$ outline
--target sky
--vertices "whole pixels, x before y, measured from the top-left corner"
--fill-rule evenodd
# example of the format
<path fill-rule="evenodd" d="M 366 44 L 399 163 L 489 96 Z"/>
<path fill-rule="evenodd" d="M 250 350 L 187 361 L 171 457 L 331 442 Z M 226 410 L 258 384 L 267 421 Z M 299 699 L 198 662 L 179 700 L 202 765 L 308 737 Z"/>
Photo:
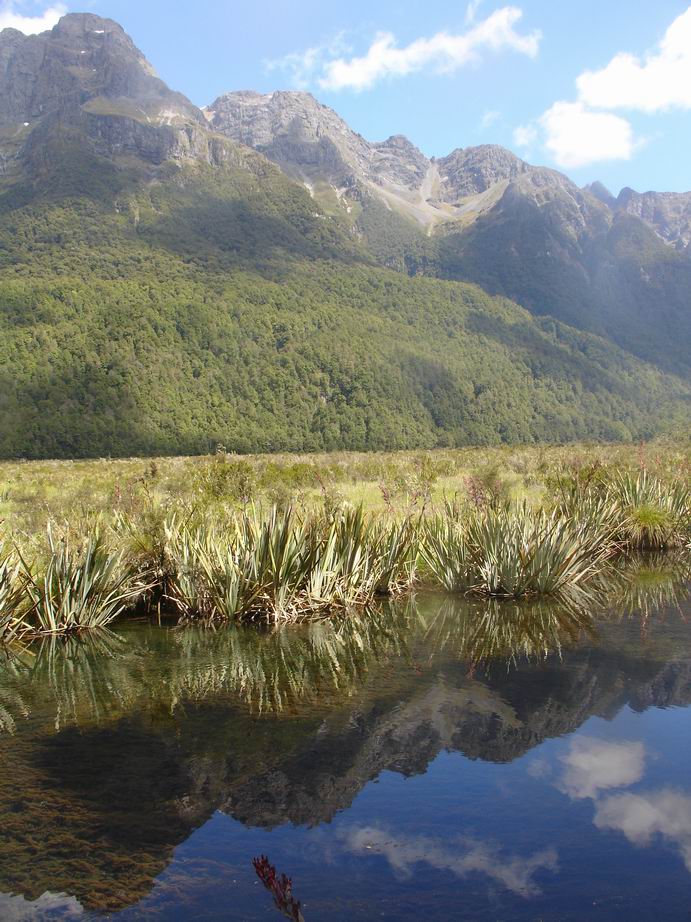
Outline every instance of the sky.
<path fill-rule="evenodd" d="M 638 190 L 689 191 L 691 182 L 691 4 L 677 0 L 527 0 L 504 3 L 491 0 L 350 0 L 338 3 L 321 0 L 262 0 L 261 4 L 227 0 L 52 0 L 0 0 L 0 24 L 33 33 L 51 27 L 63 12 L 90 11 L 120 22 L 166 82 L 202 107 L 232 89 L 304 89 L 335 110 L 357 131 L 372 141 L 403 133 L 428 156 L 444 156 L 456 148 L 488 143 L 503 144 L 530 162 L 560 169 L 581 185 L 600 179 L 615 194 L 626 185 Z"/>

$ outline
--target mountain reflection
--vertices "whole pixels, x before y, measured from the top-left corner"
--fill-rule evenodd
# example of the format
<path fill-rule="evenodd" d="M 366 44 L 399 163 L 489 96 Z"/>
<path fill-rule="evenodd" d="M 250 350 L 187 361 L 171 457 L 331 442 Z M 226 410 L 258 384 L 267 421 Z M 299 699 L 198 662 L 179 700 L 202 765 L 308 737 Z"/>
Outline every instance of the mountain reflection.
<path fill-rule="evenodd" d="M 548 738 L 571 733 L 592 715 L 612 717 L 626 704 L 635 709 L 691 703 L 691 628 L 677 612 L 682 590 L 666 587 L 668 604 L 656 613 L 624 602 L 625 586 L 613 611 L 592 617 L 580 606 L 477 604 L 425 596 L 366 615 L 267 632 L 233 627 L 218 631 L 170 630 L 140 625 L 68 642 L 48 641 L 0 664 L 0 730 L 2 836 L 0 840 L 0 889 L 26 901 L 73 899 L 89 910 L 116 910 L 138 902 L 171 859 L 174 849 L 219 810 L 249 827 L 316 826 L 348 808 L 362 788 L 386 770 L 408 776 L 423 773 L 443 749 L 488 762 L 511 762 Z M 646 804 L 620 800 L 610 791 L 636 782 L 646 757 L 638 746 L 577 740 L 553 774 L 560 789 L 577 799 L 594 798 L 601 826 L 620 829 L 633 842 L 658 833 L 673 840 L 686 857 L 691 837 L 686 826 L 669 827 L 675 811 L 660 797 L 648 804 L 648 826 L 635 819 Z M 423 837 L 401 840 L 373 827 L 353 831 L 345 845 L 356 853 L 366 840 L 401 873 L 422 861 L 461 876 L 473 870 L 521 895 L 535 891 L 534 874 L 555 870 L 557 857 L 548 849 L 517 857 L 476 839 L 460 839 L 455 847 Z"/>

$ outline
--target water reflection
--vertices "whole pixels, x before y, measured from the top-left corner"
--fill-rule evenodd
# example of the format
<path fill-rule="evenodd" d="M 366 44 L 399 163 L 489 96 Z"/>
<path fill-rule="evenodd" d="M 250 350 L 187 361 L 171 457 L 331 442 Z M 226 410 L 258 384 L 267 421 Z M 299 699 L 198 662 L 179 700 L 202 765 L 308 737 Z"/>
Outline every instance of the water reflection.
<path fill-rule="evenodd" d="M 543 659 L 584 638 L 595 638 L 595 623 L 588 611 L 562 603 L 526 602 L 520 604 L 495 601 L 462 603 L 445 598 L 415 600 L 355 616 L 268 631 L 232 626 L 216 630 L 189 627 L 164 631 L 153 627 L 116 633 L 106 629 L 76 638 L 48 638 L 0 662 L 0 731 L 14 732 L 16 721 L 54 706 L 54 728 L 111 718 L 152 703 L 171 712 L 182 705 L 233 695 L 258 714 L 344 698 L 363 685 L 374 668 L 382 664 L 414 665 L 417 670 L 448 657 L 465 662 L 471 672 L 483 664 L 515 665 L 519 659 Z"/>
<path fill-rule="evenodd" d="M 645 766 L 645 746 L 640 741 L 616 742 L 587 737 L 579 737 L 573 740 L 566 755 L 560 757 L 565 769 L 558 783 L 559 789 L 574 799 L 596 799 L 601 792 L 609 789 L 629 786 L 637 782 L 643 777 Z"/>
<path fill-rule="evenodd" d="M 691 872 L 691 796 L 676 790 L 664 789 L 640 794 L 626 793 L 607 797 L 597 805 L 594 822 L 598 828 L 616 830 L 624 834 L 635 846 L 644 847 L 652 845 L 656 836 L 660 836 L 678 849 L 689 872 Z"/>
<path fill-rule="evenodd" d="M 311 873 L 303 858 L 299 894 L 306 890 L 304 917 L 365 918 L 373 894 L 363 892 L 361 917 L 351 897 L 341 895 L 341 916 L 323 900 L 326 853 L 337 870 L 354 860 L 373 893 L 385 867 L 412 907 L 423 879 L 436 874 L 435 906 L 448 908 L 461 879 L 466 899 L 485 900 L 487 887 L 523 902 L 550 895 L 571 867 L 557 841 L 559 804 L 543 805 L 551 796 L 587 811 L 587 826 L 636 847 L 666 840 L 688 861 L 691 850 L 690 793 L 652 782 L 642 791 L 651 759 L 649 743 L 635 735 L 573 734 L 593 718 L 691 704 L 691 631 L 682 589 L 672 578 L 654 585 L 667 601 L 656 613 L 637 589 L 634 605 L 628 576 L 612 610 L 589 613 L 577 606 L 470 604 L 427 595 L 364 617 L 267 632 L 232 628 L 214 633 L 137 625 L 79 640 L 48 641 L 0 664 L 0 812 L 0 891 L 0 918 L 67 918 L 81 911 L 116 911 L 141 905 L 165 892 L 172 907 L 196 887 L 206 901 L 214 879 L 232 888 L 267 845 L 243 840 L 238 830 L 276 830 L 284 863 L 314 848 L 319 857 Z M 215 828 L 218 816 L 235 831 L 208 846 L 209 879 L 191 873 L 185 884 L 162 882 L 178 848 Z M 376 818 L 358 814 L 359 798 L 392 789 L 391 777 L 417 780 L 416 795 L 396 794 Z M 497 776 L 537 749 L 521 770 L 540 795 L 521 793 L 515 774 Z M 254 873 L 239 918 L 254 919 Z M 453 774 L 434 780 L 452 753 L 464 785 Z M 514 815 L 522 819 L 513 844 L 504 840 Z M 484 828 L 503 802 L 507 806 L 492 830 Z M 390 917 L 406 918 L 389 892 Z M 336 893 L 348 874 L 339 872 L 329 886 Z M 558 752 L 550 752 L 546 742 L 567 736 Z M 512 903 L 503 918 L 520 918 L 520 909 Z M 184 911 L 171 909 L 166 918 L 186 918 Z M 439 790 L 448 790 L 448 801 L 437 804 Z M 205 902 L 203 917 L 216 917 Z"/>
<path fill-rule="evenodd" d="M 346 831 L 344 838 L 344 846 L 353 853 L 363 855 L 372 854 L 384 856 L 393 870 L 399 874 L 410 877 L 419 865 L 427 865 L 463 879 L 470 874 L 480 874 L 499 884 L 511 892 L 525 898 L 539 894 L 541 889 L 534 879 L 539 871 L 558 871 L 558 859 L 556 850 L 552 847 L 527 856 L 504 854 L 498 845 L 458 836 L 446 843 L 421 836 L 401 838 L 380 829 L 368 827 L 359 827 Z"/>

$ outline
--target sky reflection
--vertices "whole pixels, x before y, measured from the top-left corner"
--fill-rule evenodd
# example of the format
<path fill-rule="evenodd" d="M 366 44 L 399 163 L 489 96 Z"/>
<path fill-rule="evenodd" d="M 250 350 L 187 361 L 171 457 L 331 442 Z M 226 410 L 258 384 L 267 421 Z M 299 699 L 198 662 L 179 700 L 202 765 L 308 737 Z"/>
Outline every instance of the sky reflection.
<path fill-rule="evenodd" d="M 538 895 L 542 892 L 534 879 L 536 872 L 544 870 L 554 872 L 558 871 L 558 858 L 556 849 L 549 847 L 524 857 L 506 853 L 495 844 L 469 838 L 461 837 L 449 843 L 422 836 L 408 837 L 396 836 L 376 827 L 356 827 L 344 831 L 344 843 L 347 850 L 359 855 L 373 854 L 384 856 L 394 872 L 404 876 L 412 876 L 417 866 L 423 864 L 438 870 L 447 871 L 460 878 L 472 873 L 483 874 L 513 893 L 527 898 Z"/>

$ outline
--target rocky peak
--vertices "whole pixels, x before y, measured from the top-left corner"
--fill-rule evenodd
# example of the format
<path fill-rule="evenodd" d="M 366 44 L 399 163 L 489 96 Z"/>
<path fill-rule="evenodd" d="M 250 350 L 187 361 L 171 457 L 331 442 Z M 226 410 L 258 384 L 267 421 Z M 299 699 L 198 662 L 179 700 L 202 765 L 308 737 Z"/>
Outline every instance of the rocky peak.
<path fill-rule="evenodd" d="M 372 144 L 350 128 L 338 114 L 306 92 L 280 91 L 268 94 L 242 91 L 224 94 L 208 108 L 207 117 L 215 130 L 239 142 L 257 149 L 276 162 L 288 173 L 305 181 L 323 180 L 338 188 L 382 188 L 395 194 L 402 189 L 404 193 L 420 188 L 429 168 L 429 160 L 403 135 L 395 135 L 382 142 Z"/>
<path fill-rule="evenodd" d="M 651 226 L 662 240 L 680 250 L 688 250 L 691 239 L 691 192 L 682 193 L 646 192 L 640 194 L 627 186 L 621 190 L 615 205 L 622 210 L 641 219 Z"/>
<path fill-rule="evenodd" d="M 508 150 L 498 145 L 487 145 L 455 150 L 446 157 L 437 160 L 444 200 L 452 201 L 485 192 L 498 183 L 513 180 L 532 169 L 529 165 Z"/>
<path fill-rule="evenodd" d="M 159 117 L 204 122 L 199 112 L 185 97 L 173 92 L 157 77 L 153 68 L 118 23 L 89 13 L 65 15 L 52 30 L 36 35 L 26 36 L 13 30 L 4 30 L 0 35 L 0 124 L 32 124 L 36 121 L 57 113 L 63 118 L 78 114 L 81 107 L 88 106 L 94 111 L 117 114 L 117 108 L 145 119 Z"/>
<path fill-rule="evenodd" d="M 617 208 L 617 200 L 607 188 L 599 181 L 594 182 L 585 186 L 583 190 L 596 198 L 608 207 L 612 209 Z"/>
<path fill-rule="evenodd" d="M 266 95 L 251 91 L 238 91 L 224 94 L 208 107 L 206 114 L 213 128 L 233 140 L 259 150 L 291 173 L 309 177 L 316 170 L 324 173 L 324 178 L 331 182 L 344 182 L 348 176 L 366 171 L 370 158 L 369 146 L 363 138 L 351 129 L 334 111 L 318 102 L 309 92 L 278 91 Z"/>
<path fill-rule="evenodd" d="M 428 172 L 430 165 L 428 158 L 404 135 L 394 135 L 384 141 L 370 145 L 372 152 L 373 169 L 378 182 L 385 181 L 411 188 L 416 188 L 420 186 Z"/>

